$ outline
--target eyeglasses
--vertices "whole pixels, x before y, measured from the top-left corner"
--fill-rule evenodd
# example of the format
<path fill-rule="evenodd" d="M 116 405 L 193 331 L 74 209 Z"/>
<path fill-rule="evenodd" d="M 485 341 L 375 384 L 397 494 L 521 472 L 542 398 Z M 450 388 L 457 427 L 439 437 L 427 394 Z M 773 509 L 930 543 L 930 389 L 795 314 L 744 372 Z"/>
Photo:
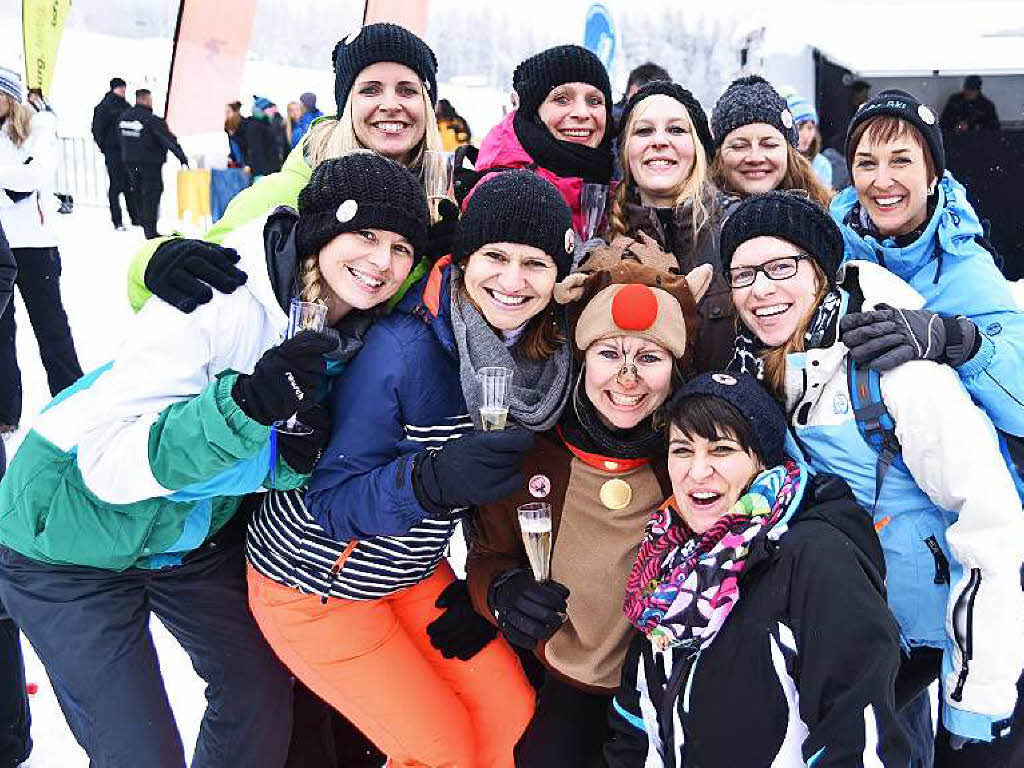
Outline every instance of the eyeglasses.
<path fill-rule="evenodd" d="M 811 258 L 807 254 L 802 253 L 792 256 L 786 256 L 770 260 L 759 266 L 746 266 L 729 269 L 728 280 L 731 288 L 741 288 L 751 286 L 756 280 L 758 273 L 764 273 L 770 280 L 779 281 L 791 278 L 797 273 L 799 261 Z"/>

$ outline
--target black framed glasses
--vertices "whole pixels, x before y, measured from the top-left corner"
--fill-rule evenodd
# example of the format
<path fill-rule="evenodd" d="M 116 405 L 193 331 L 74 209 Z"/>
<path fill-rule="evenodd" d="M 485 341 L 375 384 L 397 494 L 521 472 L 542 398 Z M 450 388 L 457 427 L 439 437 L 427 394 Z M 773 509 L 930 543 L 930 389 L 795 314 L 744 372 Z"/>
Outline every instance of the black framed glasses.
<path fill-rule="evenodd" d="M 758 266 L 747 266 L 730 268 L 728 272 L 728 280 L 731 288 L 741 288 L 751 286 L 756 280 L 758 273 L 764 273 L 770 280 L 777 281 L 785 280 L 793 277 L 798 271 L 799 261 L 811 258 L 808 254 L 802 253 L 791 256 L 787 256 L 769 260 Z"/>

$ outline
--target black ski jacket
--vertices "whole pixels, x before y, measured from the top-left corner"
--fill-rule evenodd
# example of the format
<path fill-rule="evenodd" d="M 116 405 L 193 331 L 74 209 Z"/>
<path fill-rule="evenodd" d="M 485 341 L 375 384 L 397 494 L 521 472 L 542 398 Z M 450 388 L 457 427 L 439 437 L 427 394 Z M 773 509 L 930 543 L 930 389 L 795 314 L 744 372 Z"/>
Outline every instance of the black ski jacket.
<path fill-rule="evenodd" d="M 176 138 L 163 119 L 156 116 L 149 107 L 136 105 L 121 114 L 118 124 L 123 162 L 127 165 L 162 165 L 166 159 L 167 152 L 171 151 L 183 165 L 187 164 L 187 158 Z"/>

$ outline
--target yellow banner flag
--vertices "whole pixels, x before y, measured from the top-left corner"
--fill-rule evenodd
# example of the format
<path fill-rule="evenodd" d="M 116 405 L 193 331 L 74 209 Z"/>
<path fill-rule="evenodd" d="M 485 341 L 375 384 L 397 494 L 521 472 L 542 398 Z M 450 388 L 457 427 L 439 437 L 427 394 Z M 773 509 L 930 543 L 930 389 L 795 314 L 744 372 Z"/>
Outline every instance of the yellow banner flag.
<path fill-rule="evenodd" d="M 50 89 L 56 64 L 58 47 L 68 13 L 70 9 L 71 0 L 22 0 L 22 11 L 25 63 L 27 75 L 27 88 L 41 88 L 44 97 L 49 96 Z"/>

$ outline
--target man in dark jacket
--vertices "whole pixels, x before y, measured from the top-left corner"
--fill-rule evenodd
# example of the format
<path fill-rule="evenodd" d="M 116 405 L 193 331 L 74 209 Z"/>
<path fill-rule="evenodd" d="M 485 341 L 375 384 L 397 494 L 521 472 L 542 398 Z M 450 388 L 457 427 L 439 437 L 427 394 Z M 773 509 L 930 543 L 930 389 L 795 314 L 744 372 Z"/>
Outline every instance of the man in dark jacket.
<path fill-rule="evenodd" d="M 244 119 L 241 130 L 245 141 L 246 161 L 254 180 L 259 177 L 280 171 L 283 162 L 284 136 L 283 130 L 272 123 L 271 107 L 277 108 L 268 99 L 256 96 L 253 102 L 252 117 Z"/>
<path fill-rule="evenodd" d="M 119 196 L 124 194 L 132 225 L 139 225 L 139 221 L 134 200 L 129 191 L 124 165 L 121 157 L 120 138 L 118 128 L 119 119 L 122 113 L 131 107 L 125 97 L 126 82 L 118 76 L 110 79 L 110 89 L 94 109 L 92 124 L 92 135 L 104 158 L 108 176 L 108 198 L 112 222 L 116 229 L 124 231 Z"/>
<path fill-rule="evenodd" d="M 25 689 L 26 679 L 18 629 L 0 603 L 0 766 L 19 765 L 27 759 L 31 749 L 29 704 Z M 13 297 L 17 266 L 1 225 L 0 228 L 0 316 L 4 311 L 8 303 Z M 6 469 L 6 458 L 3 442 L 0 438 L 0 479 Z"/>
<path fill-rule="evenodd" d="M 139 215 L 147 240 L 159 236 L 156 229 L 160 200 L 163 190 L 161 172 L 168 150 L 174 153 L 183 167 L 188 168 L 187 158 L 176 138 L 163 119 L 153 114 L 151 92 L 147 89 L 138 89 L 136 93 L 136 103 L 134 107 L 122 113 L 118 124 L 121 147 L 121 155 L 127 172 L 130 189 L 135 197 Z"/>
<path fill-rule="evenodd" d="M 961 134 L 987 130 L 1000 130 L 1000 122 L 993 102 L 981 93 L 982 79 L 977 75 L 969 75 L 964 79 L 962 92 L 953 94 L 949 99 L 942 113 L 940 123 L 943 131 Z"/>

